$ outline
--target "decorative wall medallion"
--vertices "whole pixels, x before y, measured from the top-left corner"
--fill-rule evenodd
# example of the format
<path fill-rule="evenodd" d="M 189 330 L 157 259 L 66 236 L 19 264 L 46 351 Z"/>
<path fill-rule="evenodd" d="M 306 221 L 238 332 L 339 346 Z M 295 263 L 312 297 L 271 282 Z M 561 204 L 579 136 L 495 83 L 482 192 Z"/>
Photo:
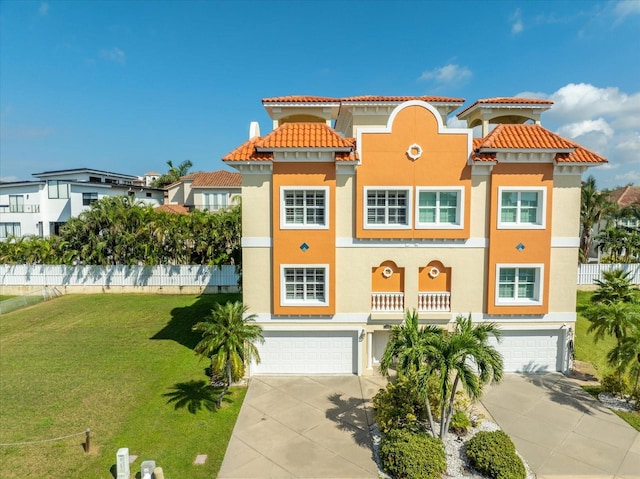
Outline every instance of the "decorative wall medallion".
<path fill-rule="evenodd" d="M 389 267 L 385 267 L 382 271 L 382 275 L 386 278 L 388 278 L 393 274 L 393 270 Z"/>
<path fill-rule="evenodd" d="M 429 271 L 429 275 L 430 277 L 435 279 L 440 273 L 439 269 L 436 267 L 432 267 Z"/>
<path fill-rule="evenodd" d="M 420 145 L 414 143 L 414 144 L 410 145 L 406 152 L 407 156 L 411 159 L 415 161 L 416 160 L 422 155 L 423 151 Z"/>
<path fill-rule="evenodd" d="M 304 242 L 300 245 L 300 249 L 304 252 L 306 252 L 310 248 L 308 244 L 305 242 Z"/>
<path fill-rule="evenodd" d="M 525 248 L 525 245 L 523 243 L 519 243 L 516 247 L 516 249 L 518 252 L 522 252 Z"/>

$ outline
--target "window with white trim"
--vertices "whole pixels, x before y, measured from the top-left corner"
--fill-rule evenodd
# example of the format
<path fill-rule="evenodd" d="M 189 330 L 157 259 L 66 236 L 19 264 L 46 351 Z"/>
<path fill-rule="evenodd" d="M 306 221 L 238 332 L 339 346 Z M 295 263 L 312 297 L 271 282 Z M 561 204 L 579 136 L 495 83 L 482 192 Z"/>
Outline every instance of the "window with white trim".
<path fill-rule="evenodd" d="M 283 265 L 281 268 L 281 301 L 282 305 L 320 306 L 324 306 L 328 304 L 328 265 Z"/>
<path fill-rule="evenodd" d="M 497 265 L 497 275 L 496 304 L 501 305 L 541 305 L 543 265 Z"/>
<path fill-rule="evenodd" d="M 407 188 L 398 189 L 378 188 L 365 188 L 365 194 L 366 198 L 365 207 L 365 222 L 364 227 L 369 229 L 386 228 L 408 228 L 411 226 L 410 217 L 411 191 Z"/>
<path fill-rule="evenodd" d="M 547 190 L 538 188 L 521 188 L 515 189 L 499 188 L 499 214 L 498 227 L 507 229 L 512 228 L 544 228 L 545 221 L 544 214 L 545 194 Z"/>
<path fill-rule="evenodd" d="M 0 223 L 0 238 L 5 239 L 9 237 L 21 237 L 21 224 L 18 222 L 12 222 L 10 223 Z"/>
<path fill-rule="evenodd" d="M 328 187 L 317 188 L 295 187 L 281 187 L 281 215 L 280 224 L 282 229 L 324 229 L 328 228 Z"/>
<path fill-rule="evenodd" d="M 58 180 L 48 180 L 48 197 L 52 199 L 56 199 L 69 198 L 69 183 Z"/>
<path fill-rule="evenodd" d="M 426 188 L 417 188 L 416 215 L 416 228 L 462 228 L 463 197 L 463 189 L 459 188 L 440 188 L 436 189 Z"/>
<path fill-rule="evenodd" d="M 83 202 L 83 206 L 89 206 L 98 201 L 98 193 L 96 192 L 86 192 L 82 193 Z"/>
<path fill-rule="evenodd" d="M 24 212 L 24 196 L 22 195 L 9 195 L 9 211 L 12 212 L 16 212 L 20 213 Z"/>

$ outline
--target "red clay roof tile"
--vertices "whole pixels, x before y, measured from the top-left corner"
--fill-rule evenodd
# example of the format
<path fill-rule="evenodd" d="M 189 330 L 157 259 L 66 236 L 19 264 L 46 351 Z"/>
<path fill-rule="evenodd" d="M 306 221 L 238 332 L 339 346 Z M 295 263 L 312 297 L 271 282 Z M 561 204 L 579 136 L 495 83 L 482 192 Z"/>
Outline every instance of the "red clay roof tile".
<path fill-rule="evenodd" d="M 290 96 L 284 96 L 268 98 L 263 98 L 261 103 L 328 103 L 337 103 L 341 100 L 336 98 L 318 96 L 298 95 L 292 95 Z"/>
<path fill-rule="evenodd" d="M 357 96 L 342 98 L 340 101 L 344 103 L 365 102 L 402 102 L 414 100 L 418 100 L 437 103 L 437 102 L 448 103 L 462 103 L 466 100 L 462 98 L 443 97 L 435 96 L 386 96 L 365 95 L 361 96 Z"/>
<path fill-rule="evenodd" d="M 541 99 L 524 98 L 514 97 L 493 97 L 495 98 L 479 99 L 471 105 L 460 112 L 455 116 L 459 117 L 465 114 L 469 110 L 481 104 L 486 106 L 489 105 L 512 105 L 535 106 L 549 106 L 553 105 L 553 101 Z"/>
<path fill-rule="evenodd" d="M 624 207 L 631 205 L 635 203 L 640 203 L 640 186 L 632 185 L 628 185 L 624 187 L 612 190 L 609 194 L 609 199 L 616 202 L 619 206 Z"/>
<path fill-rule="evenodd" d="M 273 161 L 273 154 L 269 152 L 258 152 L 255 148 L 256 143 L 262 139 L 261 137 L 255 137 L 250 139 L 226 155 L 221 159 L 224 161 Z"/>
<path fill-rule="evenodd" d="M 576 148 L 576 144 L 546 129 L 539 125 L 531 124 L 498 124 L 496 128 L 485 137 L 478 148 L 487 150 L 500 149 L 542 149 L 571 150 Z"/>
<path fill-rule="evenodd" d="M 323 123 L 285 123 L 264 137 L 256 144 L 256 148 L 260 150 L 266 150 L 280 148 L 337 148 L 341 149 L 354 147 L 352 141 L 343 137 L 330 127 Z"/>
<path fill-rule="evenodd" d="M 219 170 L 214 172 L 200 172 L 193 175 L 192 187 L 240 187 L 242 183 L 241 174 L 237 172 L 231 172 L 223 170 Z"/>
<path fill-rule="evenodd" d="M 155 207 L 155 210 L 173 214 L 189 214 L 189 209 L 185 205 L 175 204 L 165 204 Z"/>

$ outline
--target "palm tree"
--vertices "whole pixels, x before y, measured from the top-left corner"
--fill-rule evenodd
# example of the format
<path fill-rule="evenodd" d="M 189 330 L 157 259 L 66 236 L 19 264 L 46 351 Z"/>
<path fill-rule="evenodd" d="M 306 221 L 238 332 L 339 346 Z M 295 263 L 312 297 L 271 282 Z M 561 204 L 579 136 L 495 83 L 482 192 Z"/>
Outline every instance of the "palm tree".
<path fill-rule="evenodd" d="M 169 167 L 168 172 L 162 175 L 152 183 L 152 186 L 156 188 L 162 188 L 166 186 L 175 182 L 179 181 L 181 177 L 187 175 L 188 171 L 193 165 L 190 160 L 186 160 L 182 162 L 177 166 L 174 166 L 172 161 L 170 160 L 166 162 Z"/>
<path fill-rule="evenodd" d="M 583 314 L 591 323 L 586 333 L 594 333 L 594 339 L 596 342 L 604 338 L 608 335 L 614 336 L 618 345 L 626 335 L 628 328 L 638 314 L 638 308 L 631 304 L 618 301 L 619 302 L 597 304 L 587 309 Z"/>
<path fill-rule="evenodd" d="M 207 320 L 195 324 L 192 329 L 202 333 L 202 340 L 194 347 L 194 352 L 202 357 L 210 358 L 212 371 L 212 386 L 215 377 L 220 377 L 224 379 L 225 386 L 217 401 L 219 407 L 232 382 L 242 378 L 245 370 L 245 365 L 253 360 L 260 362 L 259 354 L 255 342 L 264 343 L 261 326 L 254 324 L 256 315 L 244 315 L 249 308 L 237 300 L 235 303 L 216 304 Z"/>
<path fill-rule="evenodd" d="M 490 335 L 499 340 L 501 333 L 494 323 L 474 325 L 470 317 L 457 316 L 455 331 L 439 338 L 430 349 L 430 354 L 426 361 L 431 365 L 424 370 L 425 374 L 435 374 L 438 379 L 441 415 L 439 437 L 444 440 L 448 431 L 452 415 L 455 395 L 459 386 L 463 388 L 469 398 L 475 400 L 481 396 L 483 386 L 492 380 L 499 382 L 503 375 L 503 362 L 501 354 L 492 346 L 488 342 Z"/>
<path fill-rule="evenodd" d="M 610 208 L 611 203 L 608 199 L 607 195 L 597 190 L 595 178 L 590 176 L 582 183 L 581 198 L 581 206 L 580 219 L 581 223 L 580 244 L 580 258 L 581 262 L 587 262 L 593 239 L 594 228 L 598 226 L 601 221 L 605 216 Z"/>
<path fill-rule="evenodd" d="M 595 284 L 599 287 L 594 292 L 590 300 L 597 304 L 610 304 L 620 302 L 636 302 L 637 289 L 631 284 L 631 272 L 616 268 L 602 273 L 602 279 L 595 280 Z"/>
<path fill-rule="evenodd" d="M 635 314 L 630 317 L 627 332 L 624 337 L 620 340 L 615 348 L 608 352 L 607 357 L 608 363 L 612 366 L 616 367 L 619 375 L 621 375 L 630 369 L 634 376 L 634 384 L 632 397 L 637 395 L 640 378 L 640 314 Z"/>
<path fill-rule="evenodd" d="M 393 326 L 390 337 L 380 362 L 380 370 L 383 375 L 389 376 L 389 368 L 395 366 L 398 375 L 412 376 L 422 370 L 421 379 L 418 384 L 420 389 L 424 395 L 427 414 L 431 431 L 435 431 L 430 403 L 428 397 L 428 379 L 430 375 L 423 372 L 429 370 L 429 365 L 425 363 L 426 358 L 434 353 L 430 350 L 435 342 L 444 335 L 444 331 L 436 326 L 432 325 L 419 327 L 418 315 L 415 309 L 406 312 L 403 324 Z"/>

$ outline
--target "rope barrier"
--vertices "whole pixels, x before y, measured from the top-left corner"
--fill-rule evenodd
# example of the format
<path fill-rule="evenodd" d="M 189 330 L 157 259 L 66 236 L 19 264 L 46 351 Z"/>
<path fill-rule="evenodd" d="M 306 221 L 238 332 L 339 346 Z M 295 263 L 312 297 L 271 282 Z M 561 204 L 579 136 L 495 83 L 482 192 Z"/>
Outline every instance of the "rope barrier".
<path fill-rule="evenodd" d="M 0 446 L 10 446 L 25 445 L 43 443 L 48 442 L 52 442 L 69 438 L 81 435 L 87 435 L 88 432 L 90 432 L 90 428 L 86 430 L 79 433 L 72 434 L 55 438 L 39 440 L 35 441 L 30 441 L 11 443 L 0 443 Z"/>

